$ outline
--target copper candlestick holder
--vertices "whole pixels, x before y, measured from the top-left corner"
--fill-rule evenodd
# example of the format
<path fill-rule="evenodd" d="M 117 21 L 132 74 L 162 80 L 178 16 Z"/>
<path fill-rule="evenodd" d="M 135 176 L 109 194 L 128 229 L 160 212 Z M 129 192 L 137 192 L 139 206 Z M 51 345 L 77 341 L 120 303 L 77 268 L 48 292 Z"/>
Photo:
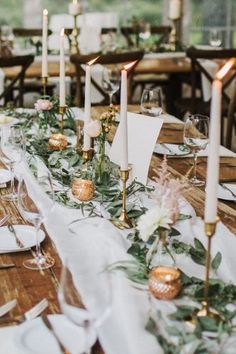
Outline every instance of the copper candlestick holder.
<path fill-rule="evenodd" d="M 71 54 L 79 54 L 79 46 L 78 39 L 79 31 L 77 25 L 77 16 L 79 15 L 75 15 L 73 16 L 74 18 L 74 25 L 73 29 L 71 33 Z"/>
<path fill-rule="evenodd" d="M 48 76 L 42 76 L 41 78 L 42 86 L 43 96 L 46 96 L 47 94 L 47 90 Z"/>
<path fill-rule="evenodd" d="M 120 217 L 117 219 L 113 220 L 113 224 L 119 228 L 122 229 L 127 228 L 131 228 L 133 227 L 132 222 L 129 218 L 127 214 L 126 207 L 126 201 L 127 193 L 126 184 L 129 177 L 129 170 L 120 170 L 120 174 L 122 183 L 122 207 Z"/>
<path fill-rule="evenodd" d="M 64 117 L 67 107 L 67 105 L 63 105 L 65 106 L 60 106 L 59 109 L 59 113 L 61 116 L 61 134 L 64 135 Z"/>

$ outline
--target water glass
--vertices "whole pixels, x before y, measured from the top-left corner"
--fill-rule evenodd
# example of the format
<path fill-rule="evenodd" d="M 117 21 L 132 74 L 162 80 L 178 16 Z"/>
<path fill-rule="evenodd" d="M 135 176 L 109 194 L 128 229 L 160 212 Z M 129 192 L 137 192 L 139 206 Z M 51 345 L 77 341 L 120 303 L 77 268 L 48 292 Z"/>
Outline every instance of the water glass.
<path fill-rule="evenodd" d="M 161 90 L 159 89 L 144 89 L 142 94 L 141 101 L 141 112 L 146 115 L 154 117 L 157 117 L 163 113 L 162 104 Z"/>

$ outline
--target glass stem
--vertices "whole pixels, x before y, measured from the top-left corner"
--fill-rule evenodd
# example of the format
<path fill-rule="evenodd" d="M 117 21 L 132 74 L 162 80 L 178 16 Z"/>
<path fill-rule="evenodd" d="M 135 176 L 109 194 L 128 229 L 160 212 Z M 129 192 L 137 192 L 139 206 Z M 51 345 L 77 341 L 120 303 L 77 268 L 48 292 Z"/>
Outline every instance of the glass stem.
<path fill-rule="evenodd" d="M 197 157 L 198 157 L 196 152 L 194 152 L 194 157 L 193 155 L 194 159 L 193 172 L 193 178 L 194 180 L 197 179 Z"/>
<path fill-rule="evenodd" d="M 10 169 L 11 179 L 10 188 L 11 192 L 14 196 L 15 193 L 15 189 L 14 178 L 14 171 L 13 164 L 11 161 L 10 165 Z"/>
<path fill-rule="evenodd" d="M 111 107 L 112 105 L 112 103 L 113 93 L 109 93 L 109 103 Z"/>
<path fill-rule="evenodd" d="M 39 261 L 42 257 L 43 259 L 43 256 L 41 252 L 39 238 L 39 232 L 41 224 L 41 219 L 39 218 L 37 218 L 35 222 L 35 229 L 36 245 L 36 253 L 37 261 Z"/>

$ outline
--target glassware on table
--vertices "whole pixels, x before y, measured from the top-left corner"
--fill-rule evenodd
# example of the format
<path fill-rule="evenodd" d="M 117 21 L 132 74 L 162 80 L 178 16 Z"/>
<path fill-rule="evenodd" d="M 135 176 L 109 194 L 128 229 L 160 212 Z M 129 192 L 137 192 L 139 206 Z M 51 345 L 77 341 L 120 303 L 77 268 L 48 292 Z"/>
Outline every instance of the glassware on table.
<path fill-rule="evenodd" d="M 6 165 L 10 172 L 11 178 L 10 193 L 1 196 L 1 199 L 8 201 L 13 201 L 17 200 L 17 194 L 15 190 L 14 179 L 14 169 L 17 164 L 21 161 L 24 153 L 25 146 L 24 139 L 24 135 L 22 129 L 18 126 L 14 125 L 2 127 L 1 136 L 1 161 Z"/>
<path fill-rule="evenodd" d="M 184 128 L 184 144 L 190 149 L 194 156 L 193 175 L 194 176 L 190 179 L 190 183 L 195 186 L 202 186 L 206 183 L 203 181 L 198 179 L 196 174 L 197 170 L 197 155 L 200 150 L 204 150 L 207 146 L 209 141 L 209 117 L 202 115 L 196 114 L 191 116 L 186 120 Z"/>
<path fill-rule="evenodd" d="M 86 349 L 85 354 L 90 354 L 91 343 L 89 343 L 89 335 L 91 331 L 100 327 L 111 312 L 112 302 L 112 297 L 110 273 L 106 270 L 100 271 L 90 268 L 89 270 L 83 263 L 78 261 L 73 274 L 71 272 L 69 268 L 69 260 L 66 260 L 65 264 L 62 269 L 58 297 L 61 309 L 64 315 L 72 322 L 76 325 L 84 328 L 86 339 Z"/>
<path fill-rule="evenodd" d="M 102 74 L 102 86 L 104 90 L 109 96 L 109 100 L 110 106 L 112 105 L 112 101 L 114 93 L 118 91 L 120 82 L 120 71 L 118 67 L 116 66 L 113 66 L 109 67 L 104 67 Z"/>
<path fill-rule="evenodd" d="M 50 195 L 46 205 L 42 203 L 38 198 L 36 204 L 30 194 L 26 183 L 23 178 L 20 179 L 18 187 L 18 207 L 21 214 L 24 219 L 33 224 L 35 228 L 36 246 L 36 252 L 34 257 L 23 262 L 23 264 L 26 268 L 34 270 L 40 270 L 47 269 L 53 266 L 55 262 L 53 258 L 47 255 L 42 254 L 39 241 L 39 233 L 40 227 L 42 223 L 49 215 L 54 205 L 54 195 L 51 178 L 50 174 L 46 171 L 42 171 L 38 169 L 38 170 L 34 172 L 34 176 L 39 187 Z"/>
<path fill-rule="evenodd" d="M 222 44 L 222 31 L 215 28 L 209 31 L 209 42 L 212 47 L 216 48 L 221 46 Z"/>
<path fill-rule="evenodd" d="M 151 34 L 151 27 L 150 23 L 144 22 L 143 21 L 140 25 L 140 29 L 139 34 L 140 39 L 144 40 L 148 40 L 150 38 Z"/>
<path fill-rule="evenodd" d="M 156 117 L 162 114 L 163 113 L 162 104 L 161 90 L 159 89 L 144 89 L 142 94 L 141 101 L 141 112 L 144 114 L 149 116 Z"/>

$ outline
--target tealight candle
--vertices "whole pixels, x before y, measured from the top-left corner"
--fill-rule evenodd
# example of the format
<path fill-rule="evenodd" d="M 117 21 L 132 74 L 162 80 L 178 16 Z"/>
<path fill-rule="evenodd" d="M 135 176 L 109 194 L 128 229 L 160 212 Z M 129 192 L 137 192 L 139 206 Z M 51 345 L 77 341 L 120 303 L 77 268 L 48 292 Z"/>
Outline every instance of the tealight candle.
<path fill-rule="evenodd" d="M 170 300 L 176 297 L 180 291 L 181 289 L 180 271 L 178 269 L 170 267 L 156 267 L 151 270 L 148 285 L 151 292 L 156 298 L 166 300 Z"/>

